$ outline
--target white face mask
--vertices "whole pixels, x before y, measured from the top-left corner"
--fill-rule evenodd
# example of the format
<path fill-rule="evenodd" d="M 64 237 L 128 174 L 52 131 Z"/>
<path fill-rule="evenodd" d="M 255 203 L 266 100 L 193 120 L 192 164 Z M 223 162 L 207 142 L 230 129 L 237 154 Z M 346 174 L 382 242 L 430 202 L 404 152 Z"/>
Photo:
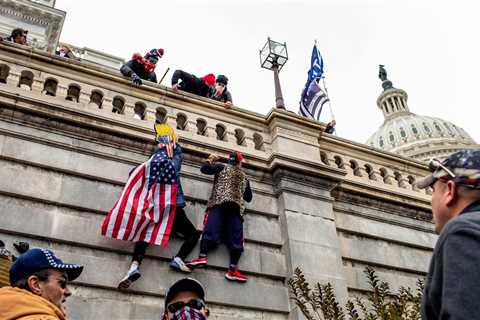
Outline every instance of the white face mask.
<path fill-rule="evenodd" d="M 224 91 L 225 90 L 225 86 L 222 84 L 216 83 L 215 86 L 215 96 L 217 96 L 217 97 L 221 95 Z"/>

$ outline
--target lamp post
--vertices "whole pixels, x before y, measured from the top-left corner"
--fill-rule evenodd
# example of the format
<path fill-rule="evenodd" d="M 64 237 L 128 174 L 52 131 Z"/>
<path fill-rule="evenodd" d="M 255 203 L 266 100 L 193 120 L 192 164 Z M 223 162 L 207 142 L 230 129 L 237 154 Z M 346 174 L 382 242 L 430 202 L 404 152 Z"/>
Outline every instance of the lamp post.
<path fill-rule="evenodd" d="M 288 60 L 288 55 L 286 45 L 286 43 L 281 43 L 271 40 L 268 36 L 268 39 L 266 43 L 260 51 L 260 63 L 262 68 L 268 69 L 274 72 L 275 95 L 276 97 L 276 107 L 281 109 L 285 109 L 279 78 L 279 73 L 282 68 Z"/>

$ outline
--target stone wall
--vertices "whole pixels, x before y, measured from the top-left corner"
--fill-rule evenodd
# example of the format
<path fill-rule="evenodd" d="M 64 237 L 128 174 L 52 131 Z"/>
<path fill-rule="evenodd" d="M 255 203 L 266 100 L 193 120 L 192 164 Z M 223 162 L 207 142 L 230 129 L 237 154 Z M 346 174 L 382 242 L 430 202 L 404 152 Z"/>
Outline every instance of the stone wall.
<path fill-rule="evenodd" d="M 11 248 L 12 241 L 27 240 L 33 245 L 52 248 L 60 257 L 87 265 L 85 271 L 72 285 L 74 294 L 67 304 L 72 319 L 150 319 L 160 317 L 164 291 L 174 280 L 184 276 L 169 270 L 167 262 L 179 247 L 180 241 L 174 238 L 166 249 L 150 247 L 143 267 L 142 278 L 126 293 L 117 291 L 115 287 L 130 263 L 132 243 L 105 239 L 100 236 L 100 223 L 119 195 L 131 168 L 146 159 L 152 149 L 154 119 L 162 117 L 177 130 L 185 154 L 182 181 L 187 200 L 187 214 L 201 230 L 204 209 L 211 186 L 211 177 L 200 174 L 199 167 L 208 154 L 213 153 L 226 157 L 230 150 L 240 150 L 245 156 L 245 169 L 252 183 L 254 201 L 248 205 L 245 223 L 246 249 L 239 266 L 250 278 L 246 284 L 229 283 L 223 277 L 228 261 L 227 251 L 223 246 L 209 256 L 209 266 L 192 274 L 207 286 L 207 297 L 214 319 L 299 319 L 296 309 L 289 300 L 286 280 L 296 266 L 301 266 L 311 281 L 332 282 L 341 301 L 367 289 L 362 273 L 363 266 L 372 265 L 395 287 L 414 284 L 416 278 L 424 275 L 435 238 L 429 218 L 429 195 L 414 188 L 414 179 L 425 174 L 427 168 L 421 163 L 321 133 L 323 125 L 280 110 L 273 110 L 265 116 L 235 107 L 228 111 L 219 103 L 149 83 L 139 88 L 132 87 L 128 80 L 111 71 L 33 51 L 26 51 L 7 45 L 0 45 L 0 69 L 8 70 L 4 83 L 0 80 L 0 236 Z M 121 98 L 124 106 L 112 113 L 114 98 Z M 44 89 L 49 79 L 57 82 L 54 93 Z M 79 87 L 77 98 L 71 96 L 70 86 Z M 94 92 L 101 94 L 101 101 L 92 98 Z"/>

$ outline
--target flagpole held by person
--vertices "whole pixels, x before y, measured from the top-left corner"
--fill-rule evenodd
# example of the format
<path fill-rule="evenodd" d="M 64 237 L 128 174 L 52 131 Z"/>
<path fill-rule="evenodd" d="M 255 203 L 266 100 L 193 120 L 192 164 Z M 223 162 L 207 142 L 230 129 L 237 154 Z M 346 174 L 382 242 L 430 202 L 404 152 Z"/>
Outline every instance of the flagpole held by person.
<path fill-rule="evenodd" d="M 301 95 L 299 111 L 299 114 L 307 118 L 319 121 L 324 104 L 330 101 L 325 86 L 324 75 L 324 64 L 323 59 L 316 45 L 316 40 L 315 42 L 311 57 L 311 66 L 308 72 L 308 76 L 307 81 Z M 322 89 L 319 82 L 322 81 L 325 89 Z M 332 117 L 333 119 L 333 114 L 331 111 Z M 331 110 L 330 103 L 329 105 Z"/>

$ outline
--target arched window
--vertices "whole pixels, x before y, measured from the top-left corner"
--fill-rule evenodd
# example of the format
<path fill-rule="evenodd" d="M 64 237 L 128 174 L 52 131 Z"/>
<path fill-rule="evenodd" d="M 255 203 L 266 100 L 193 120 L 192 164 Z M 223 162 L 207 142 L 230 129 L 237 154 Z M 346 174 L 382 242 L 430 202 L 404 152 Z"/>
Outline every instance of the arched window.
<path fill-rule="evenodd" d="M 423 122 L 422 124 L 425 131 L 428 135 L 431 135 L 431 130 L 426 123 L 427 122 Z"/>
<path fill-rule="evenodd" d="M 418 131 L 414 124 L 411 124 L 411 128 L 414 135 L 418 135 Z"/>
<path fill-rule="evenodd" d="M 4 64 L 0 64 L 0 83 L 4 83 L 5 84 L 7 83 L 7 79 L 9 75 L 10 69 L 10 67 L 8 65 Z"/>
<path fill-rule="evenodd" d="M 389 131 L 389 139 L 391 144 L 394 145 L 395 143 L 395 138 L 392 131 Z"/>
<path fill-rule="evenodd" d="M 124 98 L 123 98 L 119 96 L 115 96 L 113 99 L 112 104 L 112 112 L 114 113 L 123 114 L 125 102 Z"/>
<path fill-rule="evenodd" d="M 156 123 L 165 123 L 167 119 L 167 113 L 166 109 L 165 109 L 161 107 L 157 107 L 156 110 L 155 117 Z"/>
<path fill-rule="evenodd" d="M 443 136 L 443 132 L 440 127 L 438 123 L 436 122 L 433 123 L 433 124 L 435 128 L 439 133 L 439 134 Z"/>
<path fill-rule="evenodd" d="M 446 127 L 448 131 L 451 136 L 454 136 L 454 134 L 452 130 L 449 125 L 445 122 L 444 121 L 444 126 Z"/>
<path fill-rule="evenodd" d="M 235 129 L 235 136 L 237 145 L 245 145 L 245 134 L 243 130 L 241 129 Z"/>
<path fill-rule="evenodd" d="M 196 124 L 197 130 L 197 134 L 200 135 L 204 136 L 206 135 L 207 123 L 204 119 L 199 119 L 201 118 L 197 119 Z"/>
<path fill-rule="evenodd" d="M 217 140 L 226 141 L 226 131 L 227 133 L 225 126 L 221 124 L 217 124 L 216 127 L 215 131 L 217 136 Z"/>
<path fill-rule="evenodd" d="M 103 94 L 101 91 L 97 90 L 92 90 L 90 98 L 90 104 L 94 104 L 98 106 L 98 108 L 101 108 L 103 101 Z"/>
<path fill-rule="evenodd" d="M 358 163 L 354 160 L 350 160 L 350 166 L 353 171 L 353 173 L 356 177 L 357 176 L 361 177 L 362 175 L 359 168 Z"/>
<path fill-rule="evenodd" d="M 25 90 L 30 91 L 32 90 L 33 80 L 34 80 L 34 76 L 32 72 L 28 70 L 23 70 L 21 73 L 18 86 L 19 87 Z"/>
<path fill-rule="evenodd" d="M 81 90 L 79 86 L 74 84 L 73 84 L 69 86 L 67 90 L 67 95 L 65 99 L 69 101 L 77 102 L 78 104 Z"/>
<path fill-rule="evenodd" d="M 400 133 L 401 137 L 405 139 L 407 136 L 405 131 L 403 127 L 400 127 Z"/>
<path fill-rule="evenodd" d="M 45 80 L 43 92 L 45 95 L 56 96 L 56 92 L 58 84 L 58 82 L 57 80 L 52 78 L 49 78 Z"/>
<path fill-rule="evenodd" d="M 382 149 L 384 146 L 384 141 L 382 136 L 380 136 L 379 139 L 379 145 Z"/>
<path fill-rule="evenodd" d="M 185 130 L 187 126 L 187 117 L 186 115 L 182 113 L 178 113 L 177 116 L 176 121 L 177 125 L 177 129 L 180 130 Z"/>
<path fill-rule="evenodd" d="M 253 134 L 254 148 L 257 150 L 263 150 L 263 143 L 264 143 L 262 135 L 258 134 L 259 133 L 255 133 Z"/>
<path fill-rule="evenodd" d="M 320 151 L 320 155 L 322 163 L 326 165 L 329 165 L 328 158 L 327 154 L 323 151 Z"/>
<path fill-rule="evenodd" d="M 365 167 L 365 172 L 367 173 L 370 180 L 377 180 L 372 166 L 368 164 L 365 164 L 364 169 Z"/>
<path fill-rule="evenodd" d="M 342 158 L 340 156 L 336 155 L 335 157 L 334 155 L 334 160 L 338 168 L 343 169 L 344 169 L 345 166 L 344 165 Z"/>
<path fill-rule="evenodd" d="M 136 102 L 134 106 L 134 118 L 139 120 L 143 120 L 145 119 L 146 111 L 147 107 L 145 103 L 141 102 Z"/>

